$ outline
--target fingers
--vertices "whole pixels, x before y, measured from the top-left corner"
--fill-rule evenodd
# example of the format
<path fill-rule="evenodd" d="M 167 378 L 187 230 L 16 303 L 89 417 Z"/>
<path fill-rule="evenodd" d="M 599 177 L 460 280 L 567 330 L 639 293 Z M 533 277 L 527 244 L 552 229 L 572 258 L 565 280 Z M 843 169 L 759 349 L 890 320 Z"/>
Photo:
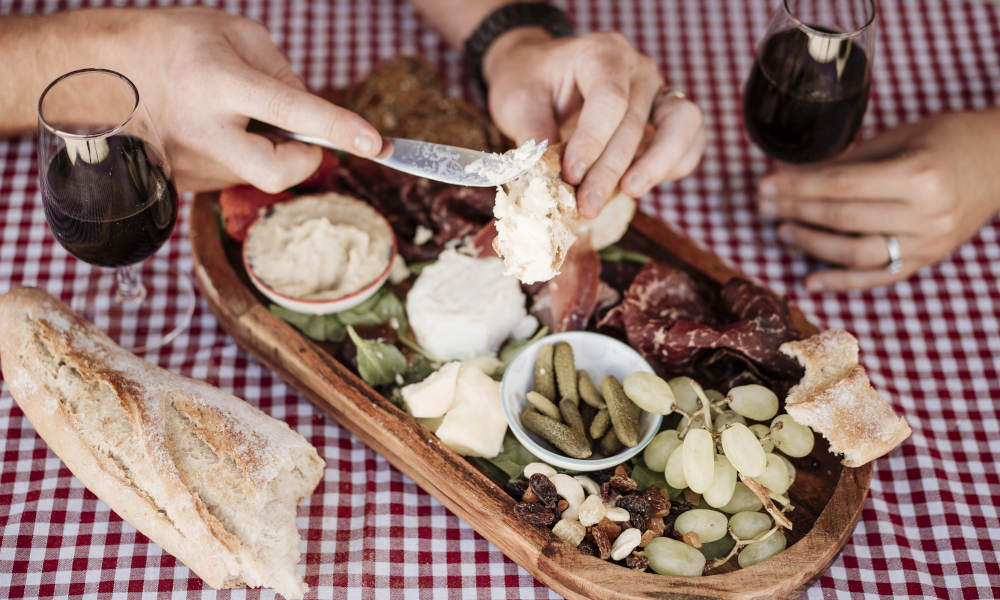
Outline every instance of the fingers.
<path fill-rule="evenodd" d="M 630 168 L 623 179 L 623 191 L 633 197 L 639 197 L 646 193 L 655 185 L 662 181 L 678 179 L 687 175 L 698 165 L 707 143 L 707 138 L 700 109 L 689 100 L 673 97 L 664 101 L 654 116 L 655 131 L 651 145 Z"/>
<path fill-rule="evenodd" d="M 528 139 L 533 139 L 537 142 L 548 139 L 551 145 L 560 139 L 559 125 L 556 123 L 555 116 L 544 89 L 539 89 L 535 91 L 527 92 L 522 91 L 500 97 L 492 95 L 490 99 L 490 111 L 496 122 L 505 124 L 502 131 L 519 146 Z"/>
<path fill-rule="evenodd" d="M 904 233 L 917 233 L 927 226 L 926 220 L 909 205 L 901 201 L 866 200 L 839 200 L 786 197 L 780 197 L 773 199 L 758 199 L 758 211 L 766 216 L 791 220 L 848 233 L 877 233 L 889 231 Z"/>
<path fill-rule="evenodd" d="M 874 198 L 889 199 L 909 196 L 914 188 L 907 176 L 905 160 L 887 160 L 871 162 L 846 162 L 838 161 L 807 166 L 786 167 L 762 178 L 758 185 L 759 194 L 763 198 L 790 197 L 840 199 Z"/>
<path fill-rule="evenodd" d="M 383 141 L 375 128 L 360 116 L 305 91 L 291 86 L 253 69 L 246 68 L 227 76 L 227 101 L 232 112 L 250 117 L 296 132 L 320 136 L 344 151 L 366 157 L 378 155 Z"/>
<path fill-rule="evenodd" d="M 634 78 L 629 96 L 629 106 L 624 117 L 597 161 L 591 167 L 577 191 L 578 207 L 582 216 L 589 218 L 596 217 L 617 186 L 623 175 L 630 165 L 643 136 L 653 97 L 660 83 L 660 78 Z"/>
<path fill-rule="evenodd" d="M 302 181 L 316 170 L 322 158 L 322 152 L 319 147 L 293 142 L 275 144 L 261 136 L 249 133 L 234 124 L 223 128 L 216 135 L 214 141 L 222 151 L 217 154 L 218 158 L 222 165 L 237 177 L 268 193 L 277 193 Z"/>
<path fill-rule="evenodd" d="M 305 90 L 306 86 L 295 73 L 283 52 L 273 43 L 267 30 L 263 25 L 248 19 L 239 19 L 230 31 L 228 39 L 237 53 L 249 66 L 266 74 L 296 89 Z"/>
<path fill-rule="evenodd" d="M 622 37 L 616 34 L 594 34 L 588 42 L 594 50 L 580 53 L 573 64 L 576 83 L 583 101 L 577 128 L 568 141 L 563 160 L 563 171 L 568 182 L 573 185 L 579 185 L 591 167 L 599 158 L 630 108 L 631 68 L 627 59 L 634 51 Z"/>
<path fill-rule="evenodd" d="M 839 234 L 790 223 L 779 226 L 778 235 L 782 242 L 798 248 L 815 258 L 831 263 L 848 267 L 815 272 L 807 277 L 804 284 L 807 290 L 814 291 L 826 290 L 837 291 L 868 288 L 889 284 L 907 277 L 925 264 L 914 246 L 915 237 L 907 236 L 898 236 L 903 264 L 903 269 L 895 274 L 888 271 L 889 255 L 886 239 L 881 235 L 865 235 L 855 236 Z"/>

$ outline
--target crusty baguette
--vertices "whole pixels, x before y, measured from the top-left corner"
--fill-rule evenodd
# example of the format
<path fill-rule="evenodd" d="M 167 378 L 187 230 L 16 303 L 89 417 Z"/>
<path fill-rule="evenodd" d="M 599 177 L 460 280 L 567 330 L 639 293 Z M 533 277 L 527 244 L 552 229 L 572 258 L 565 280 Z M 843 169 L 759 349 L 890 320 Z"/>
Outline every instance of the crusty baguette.
<path fill-rule="evenodd" d="M 828 330 L 804 340 L 784 343 L 779 347 L 783 353 L 797 359 L 805 368 L 805 373 L 800 383 L 791 389 L 786 399 L 786 410 L 797 422 L 810 427 L 828 439 L 832 450 L 845 456 L 842 462 L 847 467 L 858 467 L 891 451 L 910 435 L 911 429 L 904 419 L 896 415 L 891 407 L 872 387 L 864 368 L 858 364 L 858 342 L 850 333 L 840 330 Z"/>
<path fill-rule="evenodd" d="M 285 424 L 211 385 L 171 373 L 132 355 L 58 301 L 37 288 L 19 288 L 0 296 L 0 354 L 4 378 L 14 398 L 41 437 L 87 487 L 132 525 L 184 563 L 212 587 L 267 586 L 289 598 L 302 597 L 306 584 L 297 570 L 299 538 L 295 523 L 297 502 L 312 493 L 322 475 L 325 464 L 312 445 Z"/>
<path fill-rule="evenodd" d="M 562 154 L 565 149 L 565 143 L 550 145 L 539 160 L 529 171 L 498 189 L 494 210 L 497 234 L 493 244 L 494 250 L 504 261 L 508 274 L 515 276 L 524 283 L 547 281 L 559 273 L 570 248 L 578 237 L 589 236 L 591 246 L 598 250 L 616 242 L 625 234 L 636 210 L 636 200 L 617 190 L 595 219 L 583 219 L 577 212 L 575 187 L 565 182 L 562 177 Z"/>

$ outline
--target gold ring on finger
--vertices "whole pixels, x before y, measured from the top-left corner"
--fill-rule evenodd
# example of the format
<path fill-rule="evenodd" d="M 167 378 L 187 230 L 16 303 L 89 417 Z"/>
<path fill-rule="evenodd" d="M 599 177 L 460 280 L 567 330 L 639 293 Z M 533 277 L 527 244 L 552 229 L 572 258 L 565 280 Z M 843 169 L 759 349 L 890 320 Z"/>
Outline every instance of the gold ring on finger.
<path fill-rule="evenodd" d="M 688 97 L 682 91 L 671 88 L 665 86 L 661 86 L 654 96 L 651 106 L 649 118 L 651 120 L 658 109 L 667 99 L 672 98 L 685 99 Z"/>

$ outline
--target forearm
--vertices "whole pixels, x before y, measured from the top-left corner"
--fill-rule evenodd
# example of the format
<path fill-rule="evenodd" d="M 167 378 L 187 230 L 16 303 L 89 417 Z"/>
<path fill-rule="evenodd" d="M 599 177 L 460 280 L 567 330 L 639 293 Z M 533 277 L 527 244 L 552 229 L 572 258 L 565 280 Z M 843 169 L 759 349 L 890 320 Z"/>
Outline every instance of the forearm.
<path fill-rule="evenodd" d="M 0 136 L 32 130 L 37 124 L 37 101 L 45 87 L 58 76 L 76 69 L 88 67 L 103 67 L 121 70 L 123 57 L 129 52 L 112 49 L 124 28 L 125 11 L 110 9 L 98 9 L 67 12 L 44 16 L 0 16 L 0 81 L 4 82 L 5 93 L 0 95 Z"/>

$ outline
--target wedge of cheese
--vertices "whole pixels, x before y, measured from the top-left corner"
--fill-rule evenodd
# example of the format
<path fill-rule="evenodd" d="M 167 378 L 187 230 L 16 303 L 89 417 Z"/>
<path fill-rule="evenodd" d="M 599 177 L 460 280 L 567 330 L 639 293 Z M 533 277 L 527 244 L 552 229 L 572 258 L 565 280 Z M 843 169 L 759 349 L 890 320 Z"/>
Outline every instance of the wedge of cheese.
<path fill-rule="evenodd" d="M 419 419 L 442 417 L 450 407 L 455 397 L 458 376 L 461 366 L 460 362 L 448 362 L 421 382 L 404 386 L 400 391 L 406 410 L 413 416 Z"/>
<path fill-rule="evenodd" d="M 500 395 L 500 384 L 474 365 L 462 365 L 458 376 L 454 400 L 435 433 L 443 443 L 464 456 L 494 457 L 501 451 L 507 427 L 507 423 L 502 407 Z"/>

